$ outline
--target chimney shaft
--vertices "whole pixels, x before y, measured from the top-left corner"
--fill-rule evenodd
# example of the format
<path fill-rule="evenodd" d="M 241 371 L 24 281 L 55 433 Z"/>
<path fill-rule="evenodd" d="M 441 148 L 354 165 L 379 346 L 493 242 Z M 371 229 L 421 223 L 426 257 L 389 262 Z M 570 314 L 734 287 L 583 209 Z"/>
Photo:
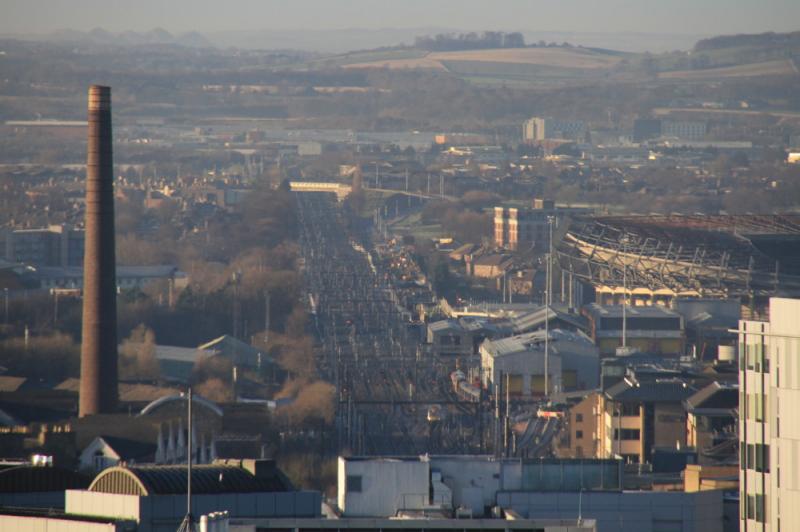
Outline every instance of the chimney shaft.
<path fill-rule="evenodd" d="M 101 413 L 112 413 L 116 411 L 118 397 L 117 384 L 117 335 L 116 282 L 113 177 L 110 87 L 96 86 L 89 87 L 88 100 L 88 132 L 85 229 L 82 339 L 81 354 L 80 417 Z"/>

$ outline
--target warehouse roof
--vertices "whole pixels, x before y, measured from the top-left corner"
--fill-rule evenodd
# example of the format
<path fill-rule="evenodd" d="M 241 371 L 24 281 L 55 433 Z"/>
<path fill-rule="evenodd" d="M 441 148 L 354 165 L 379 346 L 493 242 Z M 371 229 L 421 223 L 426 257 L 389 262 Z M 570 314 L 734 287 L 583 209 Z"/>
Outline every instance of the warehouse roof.
<path fill-rule="evenodd" d="M 68 489 L 84 489 L 89 483 L 89 477 L 65 468 L 49 466 L 36 466 L 29 464 L 18 465 L 14 464 L 1 464 L 0 469 L 0 493 L 9 493 L 61 491 Z"/>
<path fill-rule="evenodd" d="M 483 349 L 493 357 L 500 357 L 521 352 L 536 351 L 544 352 L 545 333 L 543 329 L 528 333 L 496 340 L 487 340 L 483 345 Z M 594 347 L 590 339 L 583 333 L 568 331 L 560 329 L 550 329 L 548 337 L 551 354 L 560 352 L 559 346 L 561 342 L 571 342 L 575 344 L 581 344 L 588 348 Z"/>
<path fill-rule="evenodd" d="M 560 320 L 569 325 L 584 331 L 588 329 L 588 321 L 585 317 L 565 312 L 551 306 L 542 306 L 540 309 L 525 313 L 511 319 L 512 325 L 515 332 L 522 333 L 536 329 L 544 328 L 546 320 Z"/>
<path fill-rule="evenodd" d="M 685 399 L 684 403 L 687 411 L 693 413 L 702 415 L 721 414 L 728 414 L 739 406 L 738 388 L 738 384 L 729 384 L 713 381 L 708 385 Z"/>
<path fill-rule="evenodd" d="M 680 314 L 672 310 L 662 306 L 657 305 L 645 306 L 635 306 L 629 305 L 624 309 L 628 319 L 635 318 L 680 318 Z M 583 308 L 589 314 L 595 317 L 612 318 L 621 318 L 623 313 L 623 305 L 600 305 L 596 303 L 590 303 Z"/>
<path fill-rule="evenodd" d="M 683 380 L 676 378 L 669 378 L 641 381 L 632 376 L 627 376 L 626 378 L 605 390 L 606 396 L 613 401 L 636 402 L 680 402 L 695 393 L 696 389 Z"/>

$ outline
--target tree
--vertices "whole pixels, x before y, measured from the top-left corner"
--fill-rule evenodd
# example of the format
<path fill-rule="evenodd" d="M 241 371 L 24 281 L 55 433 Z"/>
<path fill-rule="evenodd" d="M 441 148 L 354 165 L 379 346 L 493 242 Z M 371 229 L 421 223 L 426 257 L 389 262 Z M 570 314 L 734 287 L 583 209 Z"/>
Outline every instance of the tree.
<path fill-rule="evenodd" d="M 158 379 L 160 371 L 155 352 L 156 342 L 154 332 L 142 323 L 131 332 L 130 336 L 123 341 L 119 349 L 119 375 L 121 379 L 137 380 L 142 379 Z"/>

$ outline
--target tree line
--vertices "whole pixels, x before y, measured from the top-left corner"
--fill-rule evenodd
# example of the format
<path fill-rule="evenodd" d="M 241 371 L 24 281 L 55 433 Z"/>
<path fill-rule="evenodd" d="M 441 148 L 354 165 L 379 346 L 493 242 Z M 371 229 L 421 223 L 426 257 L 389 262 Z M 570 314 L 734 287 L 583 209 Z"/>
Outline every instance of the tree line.
<path fill-rule="evenodd" d="M 438 34 L 434 36 L 420 36 L 415 39 L 414 47 L 430 51 L 447 51 L 481 49 L 512 48 L 522 48 L 526 46 L 523 35 L 518 32 L 509 33 L 494 31 L 486 31 L 482 33 L 475 32 Z"/>

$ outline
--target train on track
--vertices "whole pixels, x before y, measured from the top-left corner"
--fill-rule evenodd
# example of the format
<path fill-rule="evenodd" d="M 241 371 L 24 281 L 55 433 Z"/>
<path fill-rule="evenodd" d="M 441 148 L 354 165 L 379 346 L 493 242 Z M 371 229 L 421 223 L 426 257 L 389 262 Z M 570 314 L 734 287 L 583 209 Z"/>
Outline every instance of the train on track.
<path fill-rule="evenodd" d="M 470 402 L 479 402 L 481 399 L 481 388 L 479 384 L 469 382 L 465 374 L 460 370 L 451 372 L 450 377 L 454 393 L 461 399 Z"/>

